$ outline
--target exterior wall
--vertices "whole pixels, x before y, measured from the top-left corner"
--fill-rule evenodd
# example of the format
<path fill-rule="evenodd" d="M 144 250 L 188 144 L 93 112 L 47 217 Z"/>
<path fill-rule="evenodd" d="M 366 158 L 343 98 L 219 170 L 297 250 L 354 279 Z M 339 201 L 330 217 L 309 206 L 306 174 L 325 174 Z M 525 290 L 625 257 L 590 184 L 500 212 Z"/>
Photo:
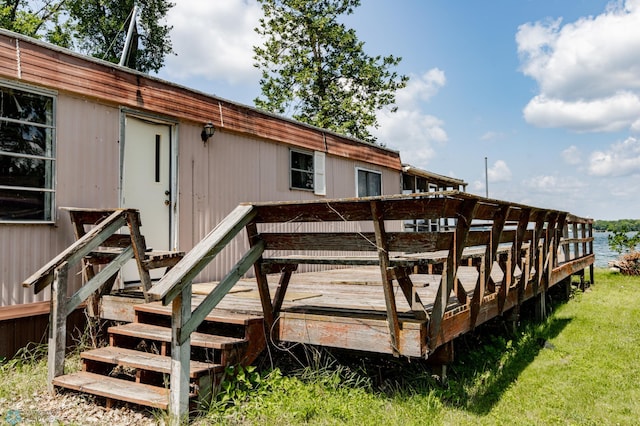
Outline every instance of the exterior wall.
<path fill-rule="evenodd" d="M 4 223 L 0 225 L 0 306 L 23 304 L 49 300 L 49 290 L 35 296 L 32 290 L 21 287 L 21 282 L 73 242 L 73 232 L 67 213 L 59 208 L 64 206 L 97 208 L 118 206 L 119 122 L 119 109 L 76 97 L 61 94 L 57 96 L 56 195 L 56 225 L 44 224 L 23 225 Z"/>
<path fill-rule="evenodd" d="M 179 192 L 179 249 L 189 250 L 210 231 L 239 204 L 245 202 L 307 200 L 312 199 L 351 198 L 356 196 L 355 169 L 360 167 L 381 172 L 383 177 L 383 194 L 396 194 L 400 193 L 400 175 L 398 171 L 353 160 L 327 155 L 325 168 L 327 196 L 318 196 L 310 191 L 289 189 L 289 146 L 219 131 L 204 145 L 200 139 L 200 127 L 180 125 Z M 231 243 L 204 272 L 197 277 L 195 281 L 219 280 L 248 249 L 247 237 L 243 233 Z M 318 224 L 315 231 L 327 230 L 326 226 Z"/>

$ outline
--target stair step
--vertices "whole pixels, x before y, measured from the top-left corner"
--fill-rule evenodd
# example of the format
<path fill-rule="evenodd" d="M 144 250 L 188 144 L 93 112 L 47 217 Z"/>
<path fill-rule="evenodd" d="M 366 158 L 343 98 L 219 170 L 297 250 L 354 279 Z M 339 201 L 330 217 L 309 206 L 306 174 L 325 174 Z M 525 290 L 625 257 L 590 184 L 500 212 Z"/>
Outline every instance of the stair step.
<path fill-rule="evenodd" d="M 133 368 L 161 373 L 171 374 L 171 358 L 166 356 L 117 347 L 104 347 L 83 352 L 81 358 L 87 360 Z M 219 372 L 224 370 L 224 366 L 218 364 L 208 363 L 197 361 L 190 361 L 190 378 L 197 378 L 203 375 L 211 373 Z"/>
<path fill-rule="evenodd" d="M 53 381 L 54 385 L 60 387 L 91 394 L 103 397 L 166 410 L 168 408 L 169 396 L 169 390 L 164 388 L 109 377 L 87 372 L 78 372 L 57 377 Z"/>
<path fill-rule="evenodd" d="M 258 315 L 250 314 L 246 314 L 215 308 L 209 313 L 205 319 L 205 321 L 240 325 L 249 325 L 256 322 L 263 322 L 263 317 Z M 161 302 L 154 302 L 150 303 L 139 304 L 134 307 L 134 311 L 140 312 L 171 317 L 172 313 L 172 309 L 171 306 L 163 306 Z"/>
<path fill-rule="evenodd" d="M 129 323 L 122 325 L 109 327 L 108 333 L 114 335 L 118 335 L 134 337 L 162 342 L 171 342 L 171 329 L 155 325 L 142 323 Z M 204 348 L 224 350 L 225 349 L 232 349 L 240 345 L 247 343 L 246 339 L 223 336 L 195 332 L 191 334 L 191 345 Z"/>

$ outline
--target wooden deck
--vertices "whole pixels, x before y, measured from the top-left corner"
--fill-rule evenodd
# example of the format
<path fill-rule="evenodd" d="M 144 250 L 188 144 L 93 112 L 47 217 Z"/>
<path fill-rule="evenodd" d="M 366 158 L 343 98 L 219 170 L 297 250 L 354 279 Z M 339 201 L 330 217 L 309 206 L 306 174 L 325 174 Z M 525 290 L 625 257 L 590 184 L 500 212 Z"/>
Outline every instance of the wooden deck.
<path fill-rule="evenodd" d="M 123 262 L 134 257 L 141 273 L 143 300 L 156 302 L 134 305 L 130 299 L 106 308 L 108 297 L 102 298 L 102 312 L 135 322 L 108 330 L 115 350 L 136 348 L 140 341 L 151 340 L 161 348 L 157 365 L 170 370 L 171 390 L 161 401 L 179 418 L 188 411 L 189 397 L 207 395 L 215 378 L 206 374 L 192 381 L 193 361 L 207 361 L 210 349 L 216 357 L 214 371 L 227 364 L 252 362 L 268 342 L 294 342 L 413 358 L 427 358 L 440 364 L 452 361 L 452 340 L 490 319 L 500 316 L 517 317 L 521 303 L 534 298 L 537 311 L 544 314 L 547 290 L 588 269 L 593 280 L 593 245 L 592 220 L 576 217 L 567 212 L 538 208 L 453 191 L 384 197 L 296 202 L 241 204 L 186 254 L 176 253 L 156 264 L 146 252 L 135 211 L 98 212 L 105 217 L 91 231 L 77 234 L 77 242 L 24 282 L 39 291 L 52 284 L 52 329 L 50 341 L 50 380 L 61 383 L 65 315 L 95 291 L 104 296 Z M 194 283 L 198 276 L 230 242 L 246 238 L 247 251 L 218 283 Z M 67 301 L 65 287 L 69 264 L 80 261 L 98 265 L 108 262 L 98 273 L 87 275 L 88 283 Z M 138 364 L 141 355 L 126 353 L 94 365 L 87 357 L 86 366 L 102 372 L 104 363 Z M 441 228 L 416 233 L 401 230 L 407 221 L 443 224 Z M 151 285 L 148 269 L 167 265 L 168 269 L 160 281 Z M 153 384 L 153 369 L 138 375 L 142 385 Z M 112 236 L 125 224 L 129 224 L 130 239 Z M 70 378 L 69 387 L 78 381 L 94 382 L 94 377 Z M 108 258 L 97 256 L 103 246 L 111 247 Z M 204 350 L 202 359 L 192 358 L 198 350 Z M 151 394 L 148 403 L 160 405 Z M 96 215 L 79 211 L 75 216 Z"/>

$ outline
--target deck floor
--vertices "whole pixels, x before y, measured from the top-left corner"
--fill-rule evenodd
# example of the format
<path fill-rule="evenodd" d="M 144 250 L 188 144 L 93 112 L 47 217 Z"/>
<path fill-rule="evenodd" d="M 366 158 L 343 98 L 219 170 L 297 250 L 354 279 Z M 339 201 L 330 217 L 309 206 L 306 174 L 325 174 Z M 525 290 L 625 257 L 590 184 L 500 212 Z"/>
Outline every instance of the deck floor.
<path fill-rule="evenodd" d="M 368 311 L 374 314 L 386 314 L 386 306 L 379 267 L 356 267 L 358 268 L 338 269 L 315 272 L 294 273 L 291 278 L 282 309 L 284 311 L 292 310 L 299 311 L 322 309 L 353 311 Z M 220 314 L 224 311 L 236 312 L 259 315 L 263 314 L 255 278 L 241 279 L 213 310 Z M 413 274 L 411 279 L 426 309 L 430 311 L 433 306 L 441 275 Z M 459 278 L 468 294 L 472 294 L 478 275 L 475 267 L 459 267 Z M 215 288 L 217 282 L 193 284 L 193 307 L 197 306 L 208 293 Z M 410 308 L 397 283 L 394 287 L 399 315 L 410 314 Z M 278 285 L 279 275 L 269 275 L 270 294 L 273 298 Z M 460 305 L 453 293 L 449 300 L 449 309 Z M 502 279 L 502 273 L 492 273 L 493 282 L 499 283 Z M 170 305 L 163 308 L 170 311 Z"/>

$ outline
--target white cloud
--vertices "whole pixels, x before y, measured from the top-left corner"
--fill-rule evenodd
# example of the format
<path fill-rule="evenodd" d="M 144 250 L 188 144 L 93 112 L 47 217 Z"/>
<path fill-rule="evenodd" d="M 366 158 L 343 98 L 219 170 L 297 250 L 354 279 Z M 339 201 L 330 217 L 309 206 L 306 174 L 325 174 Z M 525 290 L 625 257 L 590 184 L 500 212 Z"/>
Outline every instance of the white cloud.
<path fill-rule="evenodd" d="M 640 2 L 636 0 L 611 3 L 603 13 L 594 17 L 587 17 L 563 25 L 560 19 L 524 24 L 519 27 L 516 37 L 522 72 L 538 83 L 540 93 L 531 100 L 524 110 L 525 119 L 532 124 L 543 127 L 564 127 L 579 131 L 616 131 L 633 127 L 640 128 L 640 57 L 637 53 L 640 49 Z"/>
<path fill-rule="evenodd" d="M 485 141 L 494 141 L 502 139 L 505 137 L 505 133 L 493 131 L 489 131 L 485 133 L 480 137 L 480 140 Z"/>
<path fill-rule="evenodd" d="M 523 181 L 523 185 L 529 190 L 537 193 L 556 194 L 564 195 L 570 197 L 573 192 L 578 191 L 582 191 L 586 185 L 586 183 L 573 176 L 567 176 L 559 178 L 553 175 L 541 175 L 530 179 Z"/>
<path fill-rule="evenodd" d="M 448 137 L 442 120 L 432 115 L 426 114 L 422 111 L 423 104 L 437 94 L 438 90 L 446 84 L 445 73 L 441 70 L 434 68 L 418 76 L 412 75 L 406 87 L 396 93 L 397 112 L 381 111 L 378 115 L 379 129 L 372 129 L 372 133 L 378 138 L 378 142 L 384 143 L 391 148 L 399 150 L 404 161 L 421 168 L 426 168 L 428 163 L 435 155 L 434 144 L 442 144 L 448 141 Z"/>
<path fill-rule="evenodd" d="M 574 165 L 580 164 L 582 160 L 581 156 L 581 152 L 574 144 L 568 148 L 562 151 L 561 155 L 563 159 L 567 164 Z"/>
<path fill-rule="evenodd" d="M 492 167 L 489 168 L 487 172 L 489 181 L 493 183 L 503 182 L 507 182 L 511 180 L 512 174 L 509 168 L 506 163 L 502 160 L 497 160 Z"/>
<path fill-rule="evenodd" d="M 176 0 L 175 5 L 169 12 L 167 18 L 168 24 L 172 26 L 171 37 L 175 55 L 166 58 L 164 70 L 171 79 L 183 79 L 193 77 L 201 77 L 207 79 L 221 79 L 233 84 L 258 81 L 258 71 L 253 65 L 253 46 L 259 43 L 259 37 L 254 29 L 263 13 L 256 1 L 248 0 L 203 1 L 199 0 Z"/>
<path fill-rule="evenodd" d="M 590 175 L 611 177 L 620 176 L 628 176 L 640 173 L 640 140 L 633 137 L 630 137 L 622 142 L 613 144 L 607 151 L 596 151 L 591 154 L 590 158 L 588 171 Z"/>

